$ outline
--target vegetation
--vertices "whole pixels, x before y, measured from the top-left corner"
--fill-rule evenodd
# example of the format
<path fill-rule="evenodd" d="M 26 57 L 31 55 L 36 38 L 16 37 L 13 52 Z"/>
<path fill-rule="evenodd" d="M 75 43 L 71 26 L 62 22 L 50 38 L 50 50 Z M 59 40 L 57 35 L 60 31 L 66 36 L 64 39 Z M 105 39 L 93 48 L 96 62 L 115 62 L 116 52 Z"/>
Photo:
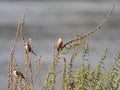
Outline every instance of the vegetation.
<path fill-rule="evenodd" d="M 113 6 L 106 17 L 105 18 L 96 28 L 86 34 L 78 36 L 75 36 L 73 40 L 71 40 L 63 45 L 58 52 L 55 44 L 54 48 L 53 53 L 53 62 L 50 66 L 47 73 L 46 74 L 44 81 L 42 81 L 42 87 L 39 87 L 39 90 L 85 90 L 117 90 L 119 89 L 120 79 L 119 75 L 120 63 L 120 52 L 118 52 L 114 58 L 114 62 L 112 66 L 110 66 L 106 71 L 105 69 L 104 62 L 106 58 L 107 52 L 107 47 L 105 50 L 103 54 L 100 59 L 100 61 L 96 67 L 97 68 L 92 68 L 88 61 L 89 61 L 88 54 L 89 56 L 89 36 L 101 28 L 105 22 L 109 19 L 112 13 L 115 6 L 114 4 Z M 23 32 L 24 28 L 26 14 L 27 8 L 24 13 L 22 21 L 18 23 L 18 26 L 16 34 L 15 39 L 13 42 L 11 50 L 9 59 L 8 72 L 8 90 L 36 90 L 37 77 L 38 78 L 39 77 L 42 67 L 43 60 L 42 56 L 37 60 L 36 61 L 35 65 L 36 69 L 36 73 L 34 75 L 33 72 L 33 63 L 31 63 L 31 56 L 34 54 L 29 53 L 26 49 L 24 45 L 25 41 L 26 43 L 25 37 Z M 21 40 L 24 48 L 24 52 L 25 62 L 23 66 L 20 66 L 15 58 L 15 51 L 17 40 L 19 35 L 21 35 Z M 19 71 L 20 71 L 20 67 L 24 67 L 25 73 L 24 75 L 25 79 L 25 80 L 20 77 L 21 78 L 16 78 L 13 72 L 15 68 L 16 69 Z M 78 69 L 75 69 L 74 67 L 75 63 L 74 62 L 75 60 L 79 60 L 76 62 L 82 62 L 82 63 Z M 62 70 L 59 70 L 58 68 L 59 62 L 63 62 L 64 65 L 63 66 Z M 77 51 L 81 50 L 82 54 L 80 55 L 82 56 L 81 60 L 76 59 L 78 54 L 81 53 Z M 69 59 L 65 59 L 67 58 L 65 57 L 69 52 Z M 29 41 L 31 41 L 30 44 L 32 44 L 32 40 Z M 59 81 L 58 80 L 58 76 L 60 78 Z M 58 84 L 58 82 L 62 82 L 60 83 L 62 84 Z"/>

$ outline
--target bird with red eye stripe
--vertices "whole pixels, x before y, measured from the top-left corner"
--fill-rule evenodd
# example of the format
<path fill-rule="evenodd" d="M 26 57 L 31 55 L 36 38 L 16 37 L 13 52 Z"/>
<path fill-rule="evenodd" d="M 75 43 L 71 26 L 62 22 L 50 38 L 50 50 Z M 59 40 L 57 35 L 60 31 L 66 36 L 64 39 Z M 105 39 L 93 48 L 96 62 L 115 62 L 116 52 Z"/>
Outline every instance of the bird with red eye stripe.
<path fill-rule="evenodd" d="M 59 52 L 63 44 L 63 39 L 65 38 L 62 37 L 58 38 L 58 39 L 56 47 L 58 52 Z"/>
<path fill-rule="evenodd" d="M 14 68 L 13 73 L 14 77 L 18 79 L 21 78 L 25 79 L 24 75 L 20 72 L 15 69 Z"/>
<path fill-rule="evenodd" d="M 37 55 L 32 49 L 30 45 L 28 44 L 30 43 L 24 42 L 24 46 L 25 50 L 29 53 L 34 53 L 32 54 Z"/>

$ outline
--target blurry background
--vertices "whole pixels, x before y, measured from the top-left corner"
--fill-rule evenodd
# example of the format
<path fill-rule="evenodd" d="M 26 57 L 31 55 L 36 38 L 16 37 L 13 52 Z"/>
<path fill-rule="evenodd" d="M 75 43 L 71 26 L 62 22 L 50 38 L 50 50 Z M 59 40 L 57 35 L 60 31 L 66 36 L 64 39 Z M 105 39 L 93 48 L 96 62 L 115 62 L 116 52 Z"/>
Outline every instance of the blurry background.
<path fill-rule="evenodd" d="M 117 4 L 111 18 L 104 25 L 100 30 L 91 36 L 90 41 L 90 57 L 89 55 L 90 62 L 93 66 L 94 67 L 99 61 L 99 59 L 103 53 L 105 47 L 108 47 L 108 54 L 107 59 L 105 63 L 106 67 L 110 66 L 113 62 L 115 54 L 120 50 L 120 2 L 119 0 L 33 0 L 35 1 L 30 1 L 27 6 L 28 8 L 25 26 L 24 33 L 26 37 L 26 39 L 32 38 L 33 40 L 34 46 L 34 50 L 38 55 L 37 57 L 33 56 L 33 60 L 38 58 L 42 54 L 44 58 L 44 63 L 42 71 L 43 75 L 41 75 L 41 77 L 45 74 L 49 65 L 48 64 L 52 63 L 52 53 L 53 45 L 55 45 L 57 40 L 61 35 L 65 38 L 64 42 L 66 42 L 72 39 L 74 34 L 78 33 L 79 34 L 87 33 L 87 32 L 91 30 L 99 24 L 99 22 L 103 20 L 106 15 L 107 15 L 109 10 L 112 6 L 113 4 Z M 23 14 L 26 4 L 23 0 L 0 0 L 0 57 L 0 90 L 7 90 L 8 68 L 7 70 L 8 64 L 8 60 L 10 52 L 11 46 L 11 41 L 14 39 L 17 27 L 17 23 L 22 19 Z M 21 66 L 21 71 L 24 72 L 24 70 L 22 70 L 24 61 L 24 56 L 22 44 L 19 37 L 15 53 L 15 57 L 18 62 Z M 78 63 L 74 63 L 78 66 L 80 65 L 79 61 Z M 39 83 L 38 86 L 39 88 Z"/>

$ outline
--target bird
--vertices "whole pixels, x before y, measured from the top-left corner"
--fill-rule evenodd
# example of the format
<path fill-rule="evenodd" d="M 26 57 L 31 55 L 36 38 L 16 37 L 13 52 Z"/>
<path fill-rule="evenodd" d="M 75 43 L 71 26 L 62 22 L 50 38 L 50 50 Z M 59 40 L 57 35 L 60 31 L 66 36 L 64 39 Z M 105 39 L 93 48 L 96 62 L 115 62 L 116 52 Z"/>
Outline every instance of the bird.
<path fill-rule="evenodd" d="M 20 72 L 15 69 L 14 68 L 13 73 L 14 77 L 18 79 L 21 78 L 25 79 L 24 75 Z"/>
<path fill-rule="evenodd" d="M 32 49 L 30 45 L 28 44 L 30 43 L 24 42 L 24 46 L 26 51 L 29 53 L 31 52 L 32 53 L 35 55 L 37 55 Z"/>
<path fill-rule="evenodd" d="M 58 38 L 57 45 L 56 46 L 58 52 L 61 48 L 63 44 L 63 37 L 59 37 L 61 38 Z"/>

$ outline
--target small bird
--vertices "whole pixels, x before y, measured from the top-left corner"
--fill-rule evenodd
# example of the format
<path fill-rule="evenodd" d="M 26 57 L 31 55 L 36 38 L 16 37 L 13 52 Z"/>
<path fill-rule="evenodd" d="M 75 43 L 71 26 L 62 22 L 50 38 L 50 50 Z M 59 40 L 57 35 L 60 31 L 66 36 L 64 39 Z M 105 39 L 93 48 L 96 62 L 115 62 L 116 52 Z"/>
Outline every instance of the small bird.
<path fill-rule="evenodd" d="M 22 78 L 25 79 L 24 75 L 20 72 L 15 69 L 14 68 L 13 73 L 14 77 L 18 79 L 18 78 Z"/>
<path fill-rule="evenodd" d="M 57 45 L 56 44 L 57 50 L 58 52 L 61 48 L 63 44 L 63 37 L 59 37 L 61 38 L 58 38 Z"/>
<path fill-rule="evenodd" d="M 37 55 L 32 49 L 30 45 L 28 44 L 30 43 L 25 42 L 24 45 L 25 48 L 28 53 L 30 53 L 30 52 L 34 54 L 35 55 Z"/>

